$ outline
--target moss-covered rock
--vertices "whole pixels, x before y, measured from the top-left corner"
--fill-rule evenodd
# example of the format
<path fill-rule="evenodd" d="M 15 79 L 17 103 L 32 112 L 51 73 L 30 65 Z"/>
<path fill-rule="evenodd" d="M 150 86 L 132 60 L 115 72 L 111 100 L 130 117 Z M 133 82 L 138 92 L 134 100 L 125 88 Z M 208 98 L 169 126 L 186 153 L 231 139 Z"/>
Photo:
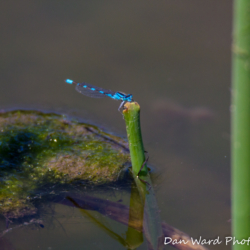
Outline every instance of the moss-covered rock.
<path fill-rule="evenodd" d="M 72 183 L 79 180 L 97 185 L 104 184 L 116 181 L 119 177 L 119 173 L 129 161 L 129 156 L 126 142 L 120 138 L 108 134 L 103 132 L 96 127 L 86 124 L 68 120 L 65 116 L 53 114 L 47 114 L 35 111 L 12 111 L 0 114 L 0 213 L 9 218 L 15 218 L 36 213 L 36 207 L 32 204 L 33 197 L 37 196 L 38 190 L 45 186 Z"/>

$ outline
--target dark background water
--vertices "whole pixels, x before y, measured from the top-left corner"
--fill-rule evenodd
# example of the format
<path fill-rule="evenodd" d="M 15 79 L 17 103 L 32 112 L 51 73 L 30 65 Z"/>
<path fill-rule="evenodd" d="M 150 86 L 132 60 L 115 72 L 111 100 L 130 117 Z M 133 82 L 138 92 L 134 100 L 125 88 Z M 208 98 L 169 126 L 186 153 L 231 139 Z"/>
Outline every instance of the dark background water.
<path fill-rule="evenodd" d="M 144 0 L 130 1 L 76 1 L 54 0 L 46 1 L 14 0 L 0 2 L 1 47 L 0 68 L 0 110 L 22 108 L 47 110 L 73 115 L 100 125 L 106 130 L 125 137 L 125 125 L 121 115 L 117 110 L 119 103 L 109 99 L 94 99 L 83 96 L 76 92 L 73 87 L 64 83 L 64 79 L 70 78 L 80 82 L 84 81 L 104 88 L 132 93 L 141 107 L 142 130 L 145 147 L 150 155 L 150 164 L 155 167 L 155 189 L 161 212 L 162 220 L 194 237 L 214 238 L 220 236 L 221 239 L 230 234 L 230 140 L 230 59 L 232 8 L 232 0 L 176 0 L 154 1 Z M 79 218 L 78 223 L 67 223 L 62 226 L 69 236 L 62 239 L 63 230 L 42 231 L 33 237 L 32 250 L 40 244 L 40 249 L 69 249 L 69 245 L 76 249 L 81 249 L 82 226 L 90 228 L 86 233 L 91 239 L 83 241 L 93 249 L 108 249 L 115 243 L 108 239 L 104 242 L 93 243 L 95 238 L 109 238 L 88 223 L 81 223 Z M 28 249 L 29 243 L 21 241 L 29 232 L 25 230 L 8 237 L 14 243 L 18 234 L 21 240 L 18 249 Z M 223 243 L 210 249 L 229 249 Z M 67 209 L 59 206 L 55 209 Z"/>

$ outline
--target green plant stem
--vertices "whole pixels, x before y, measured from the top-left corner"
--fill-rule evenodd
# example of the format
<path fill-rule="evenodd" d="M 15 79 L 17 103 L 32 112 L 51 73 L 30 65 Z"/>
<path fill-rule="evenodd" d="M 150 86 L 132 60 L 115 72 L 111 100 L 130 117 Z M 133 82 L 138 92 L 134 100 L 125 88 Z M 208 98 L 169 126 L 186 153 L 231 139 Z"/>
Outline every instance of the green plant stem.
<path fill-rule="evenodd" d="M 147 235 L 147 240 L 151 245 L 151 249 L 160 249 L 158 244 L 163 242 L 163 236 L 159 211 L 154 193 L 153 191 L 152 184 L 146 165 L 141 169 L 142 166 L 145 161 L 145 153 L 142 138 L 140 124 L 140 108 L 139 104 L 135 102 L 125 103 L 125 109 L 123 110 L 124 118 L 126 123 L 126 127 L 128 139 L 131 158 L 132 166 L 132 170 L 136 185 L 137 186 L 140 198 L 140 204 L 136 208 L 141 215 L 141 220 L 143 217 L 143 222 L 144 234 Z M 132 201 L 131 205 L 135 204 Z M 147 183 L 149 187 L 145 184 Z M 139 175 L 139 178 L 136 177 Z"/>
<path fill-rule="evenodd" d="M 135 102 L 130 102 L 132 103 L 127 103 L 125 104 L 125 108 L 123 112 L 125 121 L 126 123 L 126 127 L 129 145 L 130 154 L 131 158 L 132 166 L 133 173 L 137 176 L 141 168 L 141 167 L 145 160 L 145 153 L 142 139 L 140 123 L 140 108 L 139 104 Z M 141 171 L 142 175 L 148 174 L 147 173 L 147 166 L 146 163 Z"/>
<path fill-rule="evenodd" d="M 234 0 L 234 16 L 233 39 L 233 78 L 232 76 L 233 85 L 232 122 L 232 223 L 233 221 L 232 235 L 238 240 L 247 239 L 250 235 L 250 165 L 250 0 Z M 233 247 L 234 250 L 250 249 L 246 242 L 244 245 L 236 244 Z"/>

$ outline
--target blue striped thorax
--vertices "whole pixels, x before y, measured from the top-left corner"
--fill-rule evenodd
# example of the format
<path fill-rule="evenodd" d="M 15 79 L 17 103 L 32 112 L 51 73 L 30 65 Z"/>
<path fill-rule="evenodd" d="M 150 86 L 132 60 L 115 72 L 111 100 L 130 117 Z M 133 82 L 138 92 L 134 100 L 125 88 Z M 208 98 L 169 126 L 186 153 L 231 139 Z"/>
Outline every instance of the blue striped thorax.
<path fill-rule="evenodd" d="M 112 98 L 117 100 L 121 100 L 126 102 L 130 102 L 134 101 L 132 99 L 132 94 L 125 95 L 127 94 L 121 92 L 117 92 L 113 95 L 115 96 L 109 96 Z"/>

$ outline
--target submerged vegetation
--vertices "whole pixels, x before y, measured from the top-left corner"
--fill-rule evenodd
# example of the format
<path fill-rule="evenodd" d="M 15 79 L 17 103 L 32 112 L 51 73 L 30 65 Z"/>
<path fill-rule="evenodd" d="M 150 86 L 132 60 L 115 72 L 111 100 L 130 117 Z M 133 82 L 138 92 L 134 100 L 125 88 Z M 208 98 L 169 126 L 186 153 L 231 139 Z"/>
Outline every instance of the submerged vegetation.
<path fill-rule="evenodd" d="M 78 181 L 100 185 L 116 181 L 119 177 L 119 174 L 129 160 L 129 154 L 127 148 L 126 142 L 119 138 L 108 134 L 101 131 L 96 127 L 86 124 L 68 120 L 65 116 L 53 114 L 47 114 L 35 111 L 13 111 L 0 114 L 0 213 L 8 218 L 16 218 L 36 213 L 36 208 L 33 203 L 33 200 L 41 196 L 42 190 L 45 187 L 61 184 L 66 184 Z"/>

